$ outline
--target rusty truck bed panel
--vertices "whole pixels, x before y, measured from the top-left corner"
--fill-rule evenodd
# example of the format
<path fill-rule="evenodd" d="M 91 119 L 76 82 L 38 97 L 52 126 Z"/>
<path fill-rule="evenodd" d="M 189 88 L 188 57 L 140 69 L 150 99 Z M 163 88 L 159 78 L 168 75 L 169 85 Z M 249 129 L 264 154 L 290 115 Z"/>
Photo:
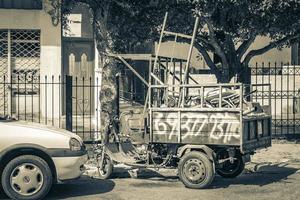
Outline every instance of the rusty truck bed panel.
<path fill-rule="evenodd" d="M 244 118 L 243 121 L 243 130 L 241 134 L 243 135 L 241 145 L 241 151 L 244 152 L 249 152 L 255 149 L 270 147 L 271 145 L 271 116 L 260 116 L 262 117 L 250 118 Z"/>
<path fill-rule="evenodd" d="M 157 143 L 173 143 L 196 144 L 217 144 L 240 145 L 240 135 L 241 129 L 240 122 L 239 113 L 225 112 L 210 112 L 188 111 L 172 111 L 168 112 L 162 111 L 152 111 L 152 123 L 152 131 L 151 129 L 152 137 L 152 142 Z"/>
<path fill-rule="evenodd" d="M 151 112 L 151 120 L 150 141 L 153 143 L 170 143 L 193 144 L 220 145 L 240 146 L 242 152 L 250 152 L 256 149 L 263 148 L 271 146 L 271 129 L 270 131 L 271 116 L 266 115 L 249 117 L 245 116 L 241 118 L 241 113 L 237 111 L 227 112 L 219 112 L 195 110 L 194 111 L 181 109 L 173 109 L 173 111 L 167 111 L 163 109 L 153 109 Z"/>

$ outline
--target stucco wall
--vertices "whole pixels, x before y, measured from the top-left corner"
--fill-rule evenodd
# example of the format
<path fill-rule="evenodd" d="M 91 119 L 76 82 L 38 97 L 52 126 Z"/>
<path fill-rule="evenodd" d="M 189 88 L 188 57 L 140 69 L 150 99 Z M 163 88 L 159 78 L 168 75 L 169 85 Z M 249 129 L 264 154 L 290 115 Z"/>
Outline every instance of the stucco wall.
<path fill-rule="evenodd" d="M 165 42 L 164 42 L 161 45 L 159 53 L 160 56 L 175 57 L 173 58 L 187 59 L 190 46 L 190 44 L 186 43 Z M 193 51 L 191 59 L 191 66 L 198 69 L 205 69 L 207 68 L 207 64 L 205 62 L 203 58 L 199 52 L 196 48 L 193 48 Z M 155 48 L 156 50 L 155 51 L 156 53 L 158 45 L 156 42 Z"/>
<path fill-rule="evenodd" d="M 51 17 L 43 10 L 26 10 L 4 9 L 0 9 L 0 29 L 37 29 L 41 30 L 41 75 L 61 75 L 61 25 L 55 26 L 52 25 Z"/>
<path fill-rule="evenodd" d="M 41 44 L 40 67 L 41 82 L 44 82 L 44 78 L 47 74 L 48 78 L 48 83 L 51 82 L 51 75 L 56 76 L 55 81 L 57 81 L 59 75 L 61 75 L 62 68 L 61 59 L 61 25 L 54 26 L 51 19 L 50 15 L 44 10 L 46 10 L 45 6 L 50 4 L 44 4 L 44 9 L 40 10 L 32 10 L 10 9 L 0 9 L 0 29 L 36 29 L 40 30 L 41 36 L 40 40 Z M 44 85 L 41 85 L 40 102 L 40 107 L 41 117 L 44 118 L 46 114 L 48 119 L 54 118 L 58 118 L 59 114 L 59 105 L 61 103 L 57 97 L 52 101 L 51 95 L 54 95 L 55 97 L 59 96 L 59 90 L 58 86 L 55 86 L 53 92 L 51 86 L 48 86 L 46 95 L 45 92 Z M 34 98 L 34 110 L 39 110 L 38 98 Z M 27 103 L 26 105 L 29 109 L 32 106 Z M 24 101 L 20 98 L 20 104 Z M 54 113 L 52 116 L 52 109 L 54 109 Z M 25 107 L 25 105 L 19 105 L 21 107 Z"/>
<path fill-rule="evenodd" d="M 284 64 L 291 63 L 291 48 L 285 48 L 279 49 L 281 50 L 275 48 L 269 51 L 264 54 L 254 57 L 250 62 L 250 66 L 255 66 L 256 62 L 260 67 L 263 62 L 267 65 L 269 61 L 273 66 L 275 62 L 280 65 L 281 65 L 282 62 Z M 174 44 L 174 42 L 165 42 L 161 44 L 160 55 L 165 56 L 174 56 L 175 58 L 179 58 L 186 59 L 188 54 L 189 46 L 189 44 L 185 43 L 180 43 Z M 208 67 L 200 53 L 194 47 L 191 63 L 192 66 L 198 69 L 207 69 Z M 257 37 L 253 44 L 250 46 L 249 50 L 262 48 L 263 47 L 268 44 L 269 44 L 270 40 L 268 37 Z M 211 58 L 213 58 L 213 54 L 210 54 Z M 156 45 L 156 50 L 157 48 L 157 43 Z"/>
<path fill-rule="evenodd" d="M 261 55 L 255 57 L 250 61 L 250 65 L 254 67 L 257 62 L 260 67 L 262 62 L 264 62 L 266 65 L 269 61 L 271 65 L 274 65 L 275 61 L 280 66 L 282 62 L 284 64 L 291 63 L 291 48 L 283 48 L 279 50 L 280 49 L 275 48 Z M 270 38 L 266 37 L 257 37 L 253 44 L 250 46 L 249 50 L 254 49 L 258 49 L 263 47 L 270 43 Z"/>

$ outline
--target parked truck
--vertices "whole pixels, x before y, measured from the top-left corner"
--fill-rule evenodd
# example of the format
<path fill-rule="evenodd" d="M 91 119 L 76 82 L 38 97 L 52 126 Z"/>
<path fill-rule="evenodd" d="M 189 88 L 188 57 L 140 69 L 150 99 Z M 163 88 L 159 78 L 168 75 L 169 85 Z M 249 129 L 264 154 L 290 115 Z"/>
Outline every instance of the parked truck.
<path fill-rule="evenodd" d="M 191 188 L 207 188 L 213 180 L 216 173 L 225 178 L 233 178 L 241 174 L 245 167 L 245 163 L 250 161 L 250 155 L 254 154 L 257 149 L 271 147 L 271 117 L 270 84 L 258 84 L 254 85 L 238 83 L 214 84 L 201 84 L 189 74 L 190 60 L 197 28 L 198 19 L 196 19 L 193 37 L 164 30 L 167 16 L 166 13 L 161 37 L 157 49 L 156 55 L 140 54 L 112 55 L 126 67 L 145 84 L 146 91 L 144 105 L 124 99 L 119 99 L 119 115 L 112 120 L 109 127 L 115 127 L 114 131 L 110 130 L 103 134 L 102 143 L 98 147 L 98 163 L 99 175 L 104 179 L 109 177 L 113 171 L 113 165 L 120 163 L 135 167 L 158 168 L 177 168 L 179 177 L 185 186 Z M 160 56 L 159 49 L 164 34 L 191 38 L 191 44 L 187 59 L 183 60 Z M 130 64 L 137 60 L 147 62 L 149 67 L 146 76 L 139 74 L 135 67 Z"/>
<path fill-rule="evenodd" d="M 164 168 L 177 168 L 180 179 L 188 188 L 204 188 L 210 185 L 216 173 L 226 178 L 233 178 L 242 173 L 246 162 L 250 162 L 250 155 L 254 154 L 257 149 L 271 147 L 271 116 L 270 85 L 266 84 L 249 85 L 245 84 L 159 84 L 153 79 L 149 83 L 148 96 L 144 105 L 120 99 L 121 104 L 118 118 L 111 122 L 111 127 L 117 124 L 118 129 L 115 133 L 111 132 L 106 134 L 107 141 L 100 146 L 99 161 L 99 170 L 101 178 L 107 178 L 111 175 L 114 163 L 122 163 L 137 167 Z M 264 91 L 262 100 L 258 91 Z M 164 58 L 166 62 L 169 58 Z M 161 68 L 162 72 L 166 69 Z"/>

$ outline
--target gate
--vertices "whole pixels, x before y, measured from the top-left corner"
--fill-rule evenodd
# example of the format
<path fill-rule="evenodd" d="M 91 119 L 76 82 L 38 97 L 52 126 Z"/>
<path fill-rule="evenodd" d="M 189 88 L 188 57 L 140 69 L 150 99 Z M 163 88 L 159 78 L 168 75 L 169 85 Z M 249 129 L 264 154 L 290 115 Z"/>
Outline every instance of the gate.
<path fill-rule="evenodd" d="M 251 79 L 252 83 L 259 84 L 266 84 L 271 83 L 271 92 L 272 114 L 272 134 L 276 137 L 295 138 L 300 136 L 300 116 L 299 108 L 300 75 L 300 66 L 285 64 L 287 65 L 282 64 L 284 63 L 271 65 L 270 63 L 266 64 L 262 63 L 261 65 L 257 64 L 251 68 Z M 258 88 L 252 88 L 258 90 L 257 95 L 253 98 L 259 102 L 266 101 L 266 96 L 268 91 L 264 91 L 263 88 L 256 87 Z"/>

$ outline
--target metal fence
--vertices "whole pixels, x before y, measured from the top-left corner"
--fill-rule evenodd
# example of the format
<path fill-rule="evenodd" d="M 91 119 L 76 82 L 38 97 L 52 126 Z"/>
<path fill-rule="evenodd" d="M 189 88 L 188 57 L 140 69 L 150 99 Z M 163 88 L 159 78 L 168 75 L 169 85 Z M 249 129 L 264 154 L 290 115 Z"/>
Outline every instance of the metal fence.
<path fill-rule="evenodd" d="M 251 79 L 252 83 L 260 84 L 261 83 L 271 83 L 271 92 L 272 114 L 272 124 L 273 130 L 272 132 L 275 137 L 280 137 L 291 138 L 300 136 L 300 120 L 299 103 L 300 98 L 299 94 L 300 90 L 300 66 L 280 63 L 281 64 L 273 63 L 261 63 L 251 67 Z M 257 87 L 258 93 L 254 98 L 258 101 L 265 101 L 267 92 Z"/>
<path fill-rule="evenodd" d="M 52 76 L 50 77 L 46 76 L 42 77 L 38 76 L 28 79 L 29 78 L 23 79 L 19 76 L 9 79 L 3 75 L 0 86 L 3 90 L 0 100 L 4 102 L 10 101 L 11 104 L 3 103 L 1 108 L 0 106 L 0 115 L 5 116 L 9 115 L 18 120 L 32 122 L 67 129 L 77 134 L 86 141 L 92 141 L 99 136 L 99 130 L 100 128 L 98 111 L 99 107 L 95 100 L 99 98 L 99 92 L 100 88 L 99 84 L 99 80 L 91 77 L 87 78 L 57 77 Z M 8 80 L 14 80 L 9 82 Z"/>
<path fill-rule="evenodd" d="M 82 137 L 86 141 L 91 141 L 100 134 L 100 127 L 99 102 L 100 80 L 93 77 L 86 78 L 43 76 L 31 76 L 25 70 L 22 74 L 12 77 L 2 76 L 0 79 L 0 115 L 11 115 L 17 119 L 45 124 L 70 130 Z M 272 122 L 273 135 L 277 137 L 300 137 L 300 66 L 285 64 L 263 64 L 257 64 L 251 68 L 251 81 L 255 84 L 271 84 L 271 90 Z M 143 96 L 143 88 L 137 90 L 120 85 L 120 99 L 131 104 L 137 101 L 136 96 Z M 257 87 L 253 100 L 260 102 L 267 101 L 268 91 L 264 91 L 264 88 Z M 124 82 L 121 77 L 120 84 L 133 84 L 128 81 Z M 201 79 L 205 80 L 205 75 L 200 75 Z"/>

